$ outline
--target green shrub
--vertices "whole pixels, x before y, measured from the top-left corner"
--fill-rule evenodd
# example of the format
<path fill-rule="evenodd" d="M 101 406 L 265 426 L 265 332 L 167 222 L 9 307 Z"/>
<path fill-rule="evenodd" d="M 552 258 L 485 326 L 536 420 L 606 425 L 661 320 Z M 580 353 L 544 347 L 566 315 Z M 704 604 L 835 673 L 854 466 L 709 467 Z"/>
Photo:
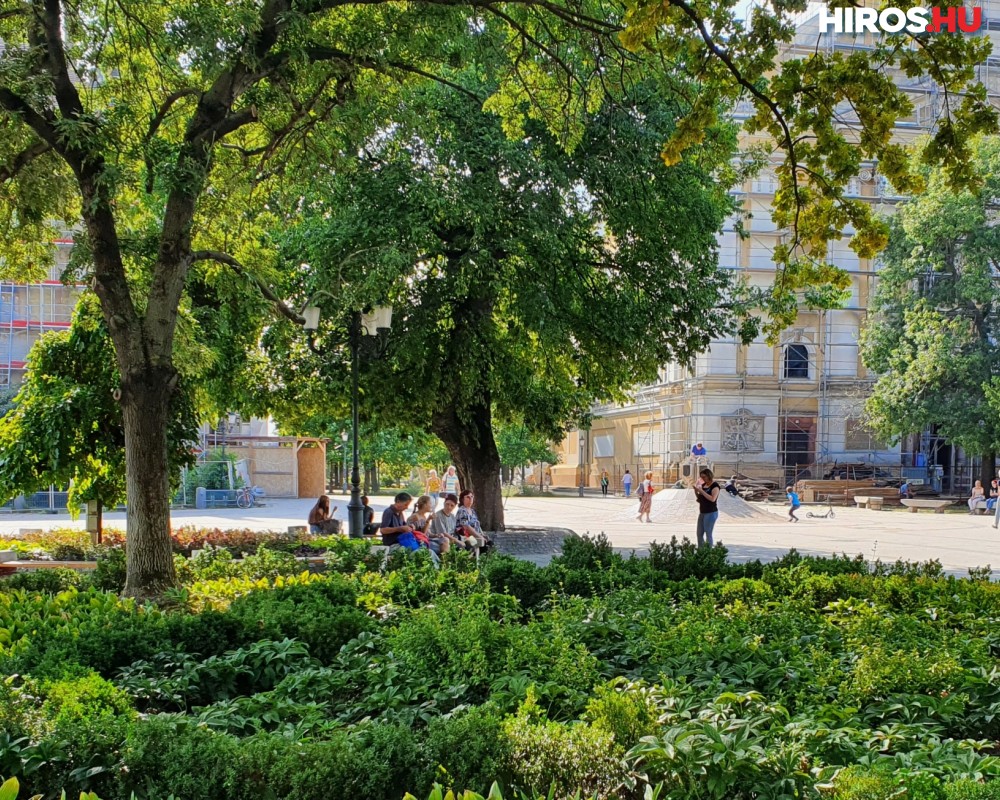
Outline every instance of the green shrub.
<path fill-rule="evenodd" d="M 355 596 L 352 587 L 337 575 L 308 584 L 253 592 L 236 599 L 230 606 L 229 616 L 240 623 L 246 631 L 255 631 L 258 637 L 272 639 L 293 638 L 305 643 L 314 657 L 325 663 L 330 663 L 342 645 L 364 631 L 373 630 L 376 626 L 375 622 L 355 606 Z"/>
<path fill-rule="evenodd" d="M 304 571 L 306 567 L 304 563 L 298 561 L 294 555 L 267 547 L 260 547 L 254 554 L 246 556 L 238 566 L 238 575 L 255 580 L 264 579 L 272 580 L 279 576 L 289 576 L 296 575 Z"/>
<path fill-rule="evenodd" d="M 495 554 L 483 560 L 482 573 L 494 592 L 504 592 L 517 598 L 525 610 L 537 609 L 544 602 L 552 588 L 550 581 L 551 572 L 537 567 L 533 564 L 507 555 Z"/>
<path fill-rule="evenodd" d="M 648 564 L 652 570 L 665 573 L 671 581 L 682 581 L 691 577 L 703 579 L 720 577 L 727 574 L 727 550 L 721 543 L 711 547 L 699 548 L 685 537 L 680 543 L 674 535 L 668 543 L 651 542 L 649 546 Z"/>
<path fill-rule="evenodd" d="M 989 783 L 982 783 L 970 780 L 963 780 L 944 785 L 944 800 L 1000 800 L 1000 780 L 995 780 Z"/>
<path fill-rule="evenodd" d="M 835 800 L 916 800 L 952 800 L 952 797 L 938 779 L 932 776 L 918 773 L 894 772 L 887 769 L 876 769 L 853 766 L 841 771 L 833 783 L 830 797 Z"/>
<path fill-rule="evenodd" d="M 616 678 L 608 683 L 595 687 L 592 698 L 587 703 L 585 718 L 593 728 L 611 734 L 615 742 L 626 750 L 638 743 L 641 738 L 655 733 L 660 712 L 653 691 L 644 684 L 628 682 L 621 678 Z"/>
<path fill-rule="evenodd" d="M 486 704 L 452 716 L 433 720 L 428 727 L 426 749 L 432 770 L 429 777 L 456 790 L 466 789 L 486 793 L 494 782 L 506 780 L 505 770 L 512 757 L 508 740 L 504 732 L 502 719 L 496 708 Z M 420 791 L 427 791 L 430 786 L 419 786 Z"/>
<path fill-rule="evenodd" d="M 569 570 L 597 570 L 608 567 L 613 561 L 620 561 L 621 557 L 614 552 L 613 547 L 606 534 L 601 533 L 596 536 L 571 537 L 564 540 L 562 547 L 562 554 L 556 557 L 553 561 Z"/>
<path fill-rule="evenodd" d="M 534 794 L 547 794 L 555 800 L 574 798 L 579 794 L 601 798 L 611 798 L 619 796 L 619 788 L 626 779 L 627 769 L 623 758 L 624 750 L 614 742 L 612 735 L 583 723 L 564 725 L 550 721 L 539 715 L 533 697 L 529 697 L 518 715 L 503 722 L 504 733 L 508 740 L 510 759 L 506 767 L 514 789 Z"/>
<path fill-rule="evenodd" d="M 126 553 L 124 548 L 105 548 L 98 556 L 96 567 L 91 576 L 90 585 L 97 589 L 118 594 L 124 589 L 126 577 Z"/>
<path fill-rule="evenodd" d="M 0 578 L 0 591 L 24 590 L 30 592 L 40 592 L 54 594 L 70 588 L 79 587 L 83 580 L 81 574 L 75 570 L 60 568 L 19 572 L 6 577 Z"/>

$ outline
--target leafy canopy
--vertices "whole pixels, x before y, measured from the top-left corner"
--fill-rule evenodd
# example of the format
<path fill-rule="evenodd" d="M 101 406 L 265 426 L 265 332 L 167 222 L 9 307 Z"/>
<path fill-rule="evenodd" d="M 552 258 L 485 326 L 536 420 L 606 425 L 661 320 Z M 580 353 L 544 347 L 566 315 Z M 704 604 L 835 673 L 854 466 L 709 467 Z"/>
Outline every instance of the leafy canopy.
<path fill-rule="evenodd" d="M 617 397 L 629 386 L 655 377 L 659 363 L 688 360 L 732 322 L 725 304 L 728 278 L 717 270 L 716 235 L 732 205 L 725 188 L 708 170 L 729 158 L 735 132 L 724 125 L 686 161 L 668 168 L 656 157 L 680 112 L 676 102 L 662 99 L 655 86 L 643 85 L 619 102 L 609 101 L 588 119 L 578 146 L 569 154 L 542 126 L 527 120 L 522 138 L 509 139 L 497 118 L 480 114 L 474 100 L 440 87 L 416 91 L 398 107 L 392 123 L 380 135 L 358 142 L 359 160 L 318 182 L 300 223 L 285 238 L 288 263 L 308 262 L 310 269 L 290 291 L 306 298 L 321 287 L 336 286 L 339 303 L 317 296 L 325 311 L 317 340 L 330 346 L 342 340 L 348 309 L 389 302 L 395 308 L 389 353 L 368 370 L 362 384 L 380 419 L 439 429 L 450 421 L 468 431 L 485 407 L 504 420 L 523 420 L 530 430 L 558 440 L 567 422 L 581 418 L 593 400 Z M 309 391 L 297 378 L 318 369 L 333 386 L 347 378 L 341 360 L 311 361 L 298 333 L 289 327 L 273 326 L 264 338 L 274 366 L 268 392 L 301 397 Z"/>
<path fill-rule="evenodd" d="M 955 193 L 944 168 L 922 169 L 927 191 L 901 205 L 890 223 L 890 243 L 885 252 L 874 298 L 874 314 L 862 337 L 862 353 L 866 366 L 879 376 L 865 408 L 872 428 L 882 438 L 893 439 L 934 426 L 947 439 L 975 454 L 986 454 L 1000 446 L 1000 417 L 988 406 L 986 388 L 1000 371 L 1000 278 L 1000 228 L 996 226 L 1000 181 L 1000 138 L 988 137 L 976 140 L 970 166 L 975 170 L 974 188 Z"/>

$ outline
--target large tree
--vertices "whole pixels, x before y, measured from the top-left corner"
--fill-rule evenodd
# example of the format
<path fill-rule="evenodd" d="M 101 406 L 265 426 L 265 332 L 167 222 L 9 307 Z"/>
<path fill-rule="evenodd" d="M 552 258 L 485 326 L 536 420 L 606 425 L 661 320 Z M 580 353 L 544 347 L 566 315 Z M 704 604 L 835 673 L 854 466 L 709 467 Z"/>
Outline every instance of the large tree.
<path fill-rule="evenodd" d="M 885 251 L 871 310 L 873 314 L 861 337 L 864 363 L 879 376 L 866 406 L 869 426 L 887 441 L 935 427 L 938 434 L 974 455 L 983 457 L 982 477 L 988 486 L 1000 438 L 1000 417 L 989 408 L 986 388 L 1000 372 L 1000 229 L 997 225 L 1000 206 L 1000 139 L 989 137 L 976 141 L 972 161 L 976 176 L 975 189 L 953 193 L 940 169 L 927 171 L 927 191 L 901 205 L 890 223 L 890 243 Z"/>
<path fill-rule="evenodd" d="M 502 529 L 501 462 L 494 434 L 494 420 L 521 419 L 531 431 L 559 441 L 566 426 L 580 421 L 593 401 L 613 399 L 638 382 L 652 380 L 662 362 L 689 360 L 730 324 L 724 305 L 726 278 L 717 268 L 716 236 L 733 205 L 726 183 L 714 177 L 728 164 L 735 132 L 722 125 L 682 163 L 667 168 L 657 156 L 679 117 L 678 104 L 651 82 L 592 112 L 572 153 L 539 124 L 528 122 L 518 138 L 507 137 L 497 117 L 478 113 L 480 86 L 470 80 L 463 93 L 448 87 L 430 87 L 407 96 L 387 128 L 357 145 L 362 154 L 354 164 L 317 183 L 304 223 L 290 234 L 288 259 L 313 265 L 300 291 L 304 297 L 321 286 L 338 286 L 347 304 L 319 299 L 326 313 L 314 346 L 332 346 L 358 304 L 388 302 L 394 306 L 392 335 L 386 356 L 365 368 L 366 402 L 384 425 L 400 421 L 431 430 L 445 443 L 465 485 L 475 489 L 480 517 L 491 530 Z M 275 326 L 266 337 L 274 365 L 284 367 L 276 383 L 294 388 L 300 353 Z"/>
<path fill-rule="evenodd" d="M 861 153 L 882 159 L 898 186 L 907 185 L 906 167 L 888 141 L 893 121 L 909 109 L 888 75 L 901 66 L 912 74 L 932 71 L 952 94 L 965 89 L 989 42 L 937 35 L 912 51 L 889 43 L 869 54 L 787 61 L 774 73 L 775 47 L 792 36 L 794 15 L 805 8 L 805 0 L 777 3 L 756 11 L 749 26 L 736 22 L 735 2 L 642 1 L 623 6 L 603 0 L 352 2 L 345 0 L 110 0 L 0 0 L 0 246 L 6 275 L 35 275 L 50 256 L 54 229 L 79 226 L 77 237 L 112 340 L 119 373 L 125 444 L 129 535 L 127 595 L 155 596 L 175 581 L 169 547 L 167 430 L 179 379 L 173 356 L 177 322 L 192 265 L 209 259 L 238 272 L 266 294 L 273 262 L 261 227 L 293 215 L 299 184 L 348 155 L 337 132 L 380 128 L 383 106 L 400 80 L 446 79 L 450 68 L 466 60 L 469 45 L 500 54 L 496 94 L 486 102 L 504 117 L 512 134 L 525 116 L 540 120 L 570 145 L 580 134 L 579 119 L 604 92 L 610 76 L 626 75 L 640 58 L 623 54 L 622 43 L 658 64 L 695 71 L 702 86 L 665 153 L 670 160 L 698 140 L 719 103 L 749 96 L 759 112 L 754 124 L 775 134 L 787 157 L 781 205 L 811 253 L 854 218 L 863 251 L 875 242 L 859 211 L 839 194 L 857 161 L 827 114 L 840 102 L 853 102 L 862 115 Z M 930 155 L 961 173 L 963 143 L 968 130 L 995 124 L 983 92 L 973 86 L 960 103 L 943 104 L 947 116 Z M 843 279 L 818 267 L 790 269 L 779 284 L 779 300 L 801 285 Z"/>

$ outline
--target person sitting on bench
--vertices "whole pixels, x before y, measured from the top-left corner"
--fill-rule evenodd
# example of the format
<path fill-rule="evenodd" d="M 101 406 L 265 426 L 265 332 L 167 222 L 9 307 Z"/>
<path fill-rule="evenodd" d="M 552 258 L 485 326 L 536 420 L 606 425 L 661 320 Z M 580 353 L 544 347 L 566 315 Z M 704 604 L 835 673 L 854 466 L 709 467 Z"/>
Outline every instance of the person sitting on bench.
<path fill-rule="evenodd" d="M 334 506 L 331 510 L 329 498 L 325 493 L 318 500 L 309 513 L 307 522 L 311 533 L 321 534 L 340 533 L 340 521 L 332 518 L 338 507 Z"/>

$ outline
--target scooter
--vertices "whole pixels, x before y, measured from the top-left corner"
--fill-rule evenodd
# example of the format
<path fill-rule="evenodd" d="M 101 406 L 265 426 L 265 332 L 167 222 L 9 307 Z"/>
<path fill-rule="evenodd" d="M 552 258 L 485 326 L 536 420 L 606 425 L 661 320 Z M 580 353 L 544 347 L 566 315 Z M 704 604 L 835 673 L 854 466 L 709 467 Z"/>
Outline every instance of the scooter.
<path fill-rule="evenodd" d="M 814 513 L 810 511 L 806 511 L 806 516 L 810 518 L 817 518 L 824 519 L 829 518 L 831 519 L 835 517 L 834 511 L 832 507 L 832 504 L 828 503 L 828 508 L 827 512 L 823 513 Z"/>

